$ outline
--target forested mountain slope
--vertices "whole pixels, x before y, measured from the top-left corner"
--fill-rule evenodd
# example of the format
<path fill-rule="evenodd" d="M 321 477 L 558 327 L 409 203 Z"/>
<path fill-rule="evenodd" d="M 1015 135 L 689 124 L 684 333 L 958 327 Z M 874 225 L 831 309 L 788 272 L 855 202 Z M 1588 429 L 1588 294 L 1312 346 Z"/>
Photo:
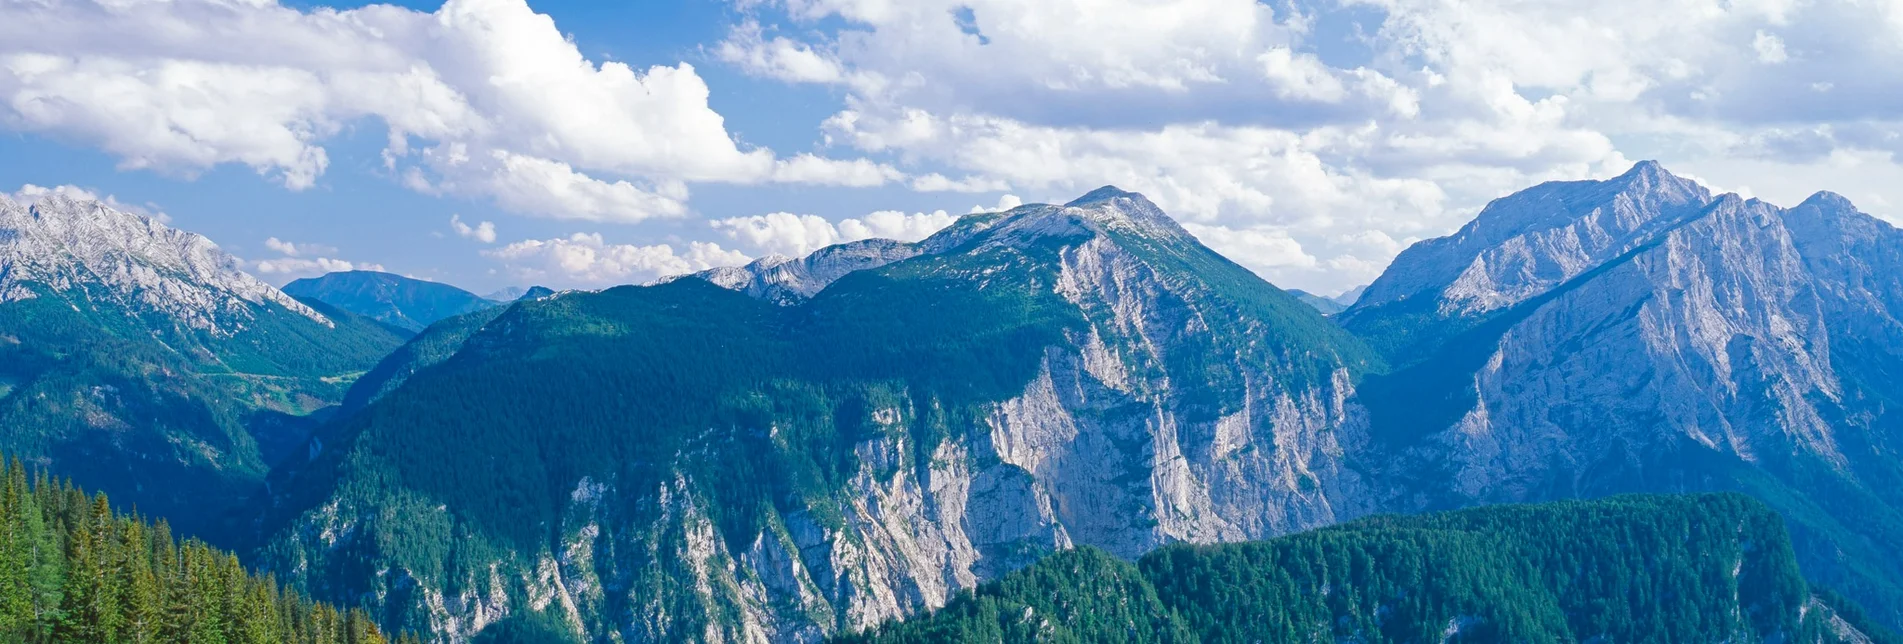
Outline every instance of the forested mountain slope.
<path fill-rule="evenodd" d="M 317 300 L 410 332 L 418 332 L 439 320 L 502 305 L 507 302 L 489 300 L 454 286 L 382 272 L 358 270 L 334 273 L 292 281 L 283 287 L 284 293 L 300 298 Z"/>
<path fill-rule="evenodd" d="M 938 605 L 957 591 L 1072 546 L 1092 545 L 1129 558 L 1170 542 L 1255 539 L 1331 523 L 1367 509 L 1338 506 L 1328 491 L 1358 485 L 1342 470 L 1333 428 L 1344 420 L 1348 384 L 1373 363 L 1361 344 L 1306 305 L 1203 247 L 1141 196 L 1107 188 L 1065 206 L 1039 205 L 967 217 L 897 260 L 831 276 L 810 295 L 690 279 L 519 303 L 489 320 L 466 317 L 416 339 L 431 343 L 377 369 L 395 376 L 364 379 L 366 405 L 325 430 L 331 437 L 274 490 L 261 559 L 321 597 L 373 597 L 386 623 L 462 640 L 513 617 L 537 614 L 589 638 L 811 641 Z"/>
<path fill-rule="evenodd" d="M 1131 564 L 1089 547 L 1061 553 L 959 596 L 934 614 L 839 639 L 843 642 L 1429 642 L 1896 642 L 1897 637 L 1807 589 L 1779 516 L 1760 503 L 1739 495 L 1697 496 L 1636 496 L 1524 506 L 1509 505 L 1423 516 L 1382 516 L 1261 542 L 1161 548 Z"/>
<path fill-rule="evenodd" d="M 67 482 L 56 482 L 13 461 L 0 469 L 0 640 L 23 643 L 197 642 L 333 644 L 382 644 L 386 639 L 362 611 L 343 612 L 282 589 L 274 579 L 250 576 L 233 556 L 194 540 L 178 543 L 163 520 L 154 525 L 114 511 L 104 495 L 90 496 Z"/>
<path fill-rule="evenodd" d="M 340 400 L 351 378 L 403 342 L 400 334 L 373 321 L 292 298 L 240 270 L 235 259 L 204 238 L 100 203 L 53 195 L 29 207 L 0 198 L 0 449 L 172 520 L 184 532 L 201 535 L 221 522 L 226 503 L 245 499 L 261 482 L 270 462 L 258 445 L 301 441 L 302 416 Z"/>
<path fill-rule="evenodd" d="M 1335 321 L 1207 249 L 1141 196 L 1106 188 L 1071 203 L 972 215 L 923 242 L 840 245 L 801 260 L 766 262 L 651 286 L 566 294 L 439 322 L 362 379 L 344 413 L 276 477 L 259 513 L 260 560 L 320 597 L 368 597 L 385 624 L 459 641 L 527 622 L 589 640 L 818 640 L 910 615 L 1057 551 L 1088 545 L 1129 560 L 1168 544 L 1259 540 L 1369 515 L 1628 492 L 1742 491 L 1788 518 L 1798 559 L 1818 588 L 1840 590 L 1883 622 L 1898 622 L 1899 537 L 1896 397 L 1899 387 L 1899 232 L 1826 193 L 1790 210 L 1708 191 L 1649 162 L 1611 180 L 1544 184 L 1497 201 L 1457 235 L 1416 245 Z"/>

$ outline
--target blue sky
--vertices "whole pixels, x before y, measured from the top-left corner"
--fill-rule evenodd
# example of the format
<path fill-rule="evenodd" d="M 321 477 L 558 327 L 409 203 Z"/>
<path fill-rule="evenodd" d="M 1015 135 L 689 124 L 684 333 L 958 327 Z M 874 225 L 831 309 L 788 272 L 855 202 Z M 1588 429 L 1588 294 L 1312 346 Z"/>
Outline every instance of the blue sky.
<path fill-rule="evenodd" d="M 0 190 L 28 200 L 28 186 L 73 186 L 211 237 L 275 283 L 336 268 L 372 266 L 485 291 L 511 285 L 602 287 L 869 236 L 919 238 L 974 208 L 1068 199 L 1105 183 L 1145 192 L 1210 245 L 1279 284 L 1332 294 L 1371 280 L 1405 244 L 1454 231 L 1489 200 L 1539 181 L 1610 176 L 1647 157 L 1714 187 L 1793 204 L 1817 189 L 1838 191 L 1886 219 L 1903 203 L 1898 116 L 1903 110 L 1903 5 L 1792 0 L 1619 0 L 1528 3 L 1503 0 L 1193 0 L 715 0 L 592 2 L 460 0 L 365 6 L 259 0 L 0 0 Z"/>

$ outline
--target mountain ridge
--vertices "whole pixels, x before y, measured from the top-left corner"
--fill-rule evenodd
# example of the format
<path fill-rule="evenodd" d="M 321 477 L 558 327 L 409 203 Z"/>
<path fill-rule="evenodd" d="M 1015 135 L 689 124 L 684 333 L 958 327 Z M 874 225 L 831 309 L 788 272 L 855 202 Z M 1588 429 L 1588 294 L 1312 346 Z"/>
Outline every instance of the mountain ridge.
<path fill-rule="evenodd" d="M 1558 185 L 1569 194 L 1594 194 L 1602 200 L 1529 208 L 1524 194 L 1490 205 L 1556 224 L 1450 254 L 1460 235 L 1419 244 L 1426 251 L 1403 254 L 1365 300 L 1338 317 L 1401 369 L 1362 382 L 1357 397 L 1370 410 L 1368 468 L 1391 478 L 1389 493 L 1403 511 L 1635 491 L 1737 490 L 1763 497 L 1788 518 L 1807 574 L 1860 600 L 1888 624 L 1903 621 L 1903 573 L 1878 553 L 1903 545 L 1903 499 L 1889 490 L 1900 478 L 1894 449 L 1903 436 L 1892 402 L 1902 334 L 1893 312 L 1903 301 L 1894 277 L 1903 266 L 1903 232 L 1826 193 L 1789 209 L 1727 193 L 1701 203 L 1687 199 L 1634 200 L 1604 189 L 1609 182 Z M 1548 243 L 1609 229 L 1596 243 Z M 1663 174 L 1656 164 L 1627 173 Z M 1552 255 L 1505 250 L 1552 249 Z M 1699 193 L 1676 189 L 1668 197 Z"/>
<path fill-rule="evenodd" d="M 490 300 L 450 285 L 377 271 L 345 271 L 292 281 L 282 288 L 286 294 L 320 300 L 342 309 L 412 332 L 417 332 L 439 320 L 508 303 Z"/>
<path fill-rule="evenodd" d="M 300 442 L 310 414 L 342 396 L 348 377 L 400 343 L 399 335 L 375 323 L 340 311 L 328 316 L 242 271 L 236 260 L 201 235 L 172 229 L 149 217 L 118 211 L 103 203 L 55 194 L 28 206 L 0 200 L 0 338 L 0 419 L 0 448 L 170 519 L 183 532 L 213 538 L 222 532 L 223 512 L 253 492 L 283 443 Z"/>
<path fill-rule="evenodd" d="M 328 319 L 238 268 L 238 261 L 201 235 L 171 228 L 149 217 L 115 210 L 100 202 L 77 199 L 55 192 L 26 207 L 0 196 L 0 229 L 9 233 L 0 237 L 0 256 L 7 264 L 0 272 L 0 303 L 35 296 L 23 283 L 40 282 L 60 291 L 85 282 L 101 282 L 117 293 L 139 295 L 143 304 L 180 318 L 194 326 L 219 331 L 220 317 L 236 312 L 231 299 L 257 304 L 275 304 L 328 325 Z"/>
<path fill-rule="evenodd" d="M 1130 557 L 1167 542 L 1235 539 L 1325 524 L 1341 516 L 1322 491 L 1338 482 L 1326 425 L 1340 422 L 1342 389 L 1371 358 L 1357 341 L 1304 304 L 1161 222 L 1148 200 L 1123 192 L 1083 206 L 1036 205 L 966 217 L 918 245 L 933 252 L 841 274 L 806 298 L 777 301 L 694 278 L 517 304 L 490 321 L 434 335 L 398 384 L 328 428 L 313 460 L 288 480 L 275 481 L 260 559 L 319 593 L 372 593 L 390 624 L 463 640 L 526 610 L 527 597 L 553 597 L 549 617 L 577 632 L 646 640 L 674 637 L 815 639 L 907 614 L 1056 549 L 1089 543 Z M 504 594 L 467 574 L 494 565 Z M 576 398 L 605 386 L 616 395 Z M 400 534 L 437 535 L 419 543 Z"/>

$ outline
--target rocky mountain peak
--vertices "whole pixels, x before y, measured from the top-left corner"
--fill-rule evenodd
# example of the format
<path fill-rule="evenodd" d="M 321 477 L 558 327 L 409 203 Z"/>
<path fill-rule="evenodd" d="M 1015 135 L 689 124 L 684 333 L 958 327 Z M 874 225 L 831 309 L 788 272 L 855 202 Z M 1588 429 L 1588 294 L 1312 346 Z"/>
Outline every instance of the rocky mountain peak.
<path fill-rule="evenodd" d="M 1698 215 L 1714 200 L 1709 190 L 1696 182 L 1672 174 L 1655 161 L 1643 161 L 1619 176 L 1608 179 L 1544 183 L 1490 202 L 1475 219 L 1454 234 L 1415 245 L 1398 256 L 1390 270 L 1368 288 L 1356 307 L 1367 308 L 1418 296 L 1438 296 L 1444 313 L 1491 311 L 1524 300 L 1606 261 L 1664 230 Z"/>
<path fill-rule="evenodd" d="M 1125 191 L 1113 185 L 1106 185 L 1089 192 L 1065 204 L 1068 207 L 1084 207 L 1117 199 L 1130 199 L 1148 201 L 1140 193 Z"/>
<path fill-rule="evenodd" d="M 1081 214 L 1084 218 L 1112 229 L 1165 238 L 1175 238 L 1185 233 L 1177 223 L 1152 202 L 1141 194 L 1122 190 L 1114 186 L 1103 186 L 1067 203 L 1061 211 L 1065 214 Z"/>
<path fill-rule="evenodd" d="M 952 252 L 973 241 L 980 247 L 1027 245 L 1043 238 L 1111 231 L 1166 242 L 1194 239 L 1181 227 L 1145 196 L 1105 185 L 1061 206 L 1028 204 L 1003 212 L 979 213 L 965 216 L 951 226 L 917 243 L 881 239 L 868 239 L 825 247 L 799 259 L 770 254 L 744 266 L 714 268 L 690 276 L 785 305 L 811 297 L 836 279 L 854 271 L 870 269 L 917 256 Z"/>
<path fill-rule="evenodd" d="M 733 267 L 719 267 L 686 276 L 705 280 L 716 285 L 779 304 L 792 304 L 810 297 L 838 278 L 854 271 L 874 268 L 924 253 L 918 245 L 884 239 L 867 239 L 830 246 L 817 250 L 803 258 L 793 258 L 778 254 L 770 254 L 743 266 Z"/>
<path fill-rule="evenodd" d="M 1809 207 L 1830 210 L 1848 210 L 1852 211 L 1856 209 L 1850 200 L 1840 194 L 1829 191 L 1818 191 L 1804 200 L 1796 207 L 1801 208 Z"/>
<path fill-rule="evenodd" d="M 201 235 L 174 229 L 148 216 L 117 210 L 104 202 L 54 193 L 27 205 L 8 200 L 0 204 L 0 301 L 30 299 L 45 291 L 60 293 L 83 288 L 91 299 L 107 298 L 123 305 L 143 307 L 175 317 L 188 327 L 227 332 L 226 324 L 240 323 L 250 315 L 247 305 L 275 304 L 327 325 L 331 323 L 323 315 L 240 269 L 238 260 Z"/>

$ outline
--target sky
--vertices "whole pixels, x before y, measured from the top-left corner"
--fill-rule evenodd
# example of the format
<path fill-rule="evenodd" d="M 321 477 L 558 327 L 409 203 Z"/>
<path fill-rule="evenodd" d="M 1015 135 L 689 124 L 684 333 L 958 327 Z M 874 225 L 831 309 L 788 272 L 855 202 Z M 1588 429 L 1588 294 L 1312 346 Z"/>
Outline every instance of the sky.
<path fill-rule="evenodd" d="M 1409 243 L 1454 232 L 1490 200 L 1543 181 L 1614 176 L 1644 158 L 1713 187 L 1788 205 L 1826 188 L 1893 222 L 1903 220 L 1903 0 L 608 0 L 460 0 L 374 5 L 258 0 L 0 0 L 0 191 L 23 201 L 52 190 L 82 191 L 210 237 L 272 283 L 348 268 L 382 269 L 484 292 L 512 285 L 597 289 L 873 236 L 917 240 L 971 211 L 1067 200 L 1104 184 L 1144 193 L 1208 245 L 1280 286 L 1334 294 L 1371 281 Z"/>

